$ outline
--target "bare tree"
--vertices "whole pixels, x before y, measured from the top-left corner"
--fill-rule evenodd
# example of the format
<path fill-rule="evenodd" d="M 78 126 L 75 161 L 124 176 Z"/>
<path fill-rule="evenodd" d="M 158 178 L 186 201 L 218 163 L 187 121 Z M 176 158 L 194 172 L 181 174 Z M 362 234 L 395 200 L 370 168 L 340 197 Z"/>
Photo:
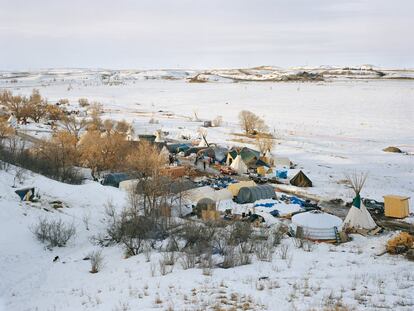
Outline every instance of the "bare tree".
<path fill-rule="evenodd" d="M 244 110 L 239 113 L 239 120 L 240 124 L 246 135 L 254 135 L 258 133 L 267 131 L 268 129 L 263 119 L 262 119 L 258 116 L 252 112 Z"/>
<path fill-rule="evenodd" d="M 256 141 L 255 143 L 259 150 L 261 155 L 264 156 L 268 150 L 270 152 L 275 144 L 275 142 L 273 138 L 269 137 L 256 136 Z"/>

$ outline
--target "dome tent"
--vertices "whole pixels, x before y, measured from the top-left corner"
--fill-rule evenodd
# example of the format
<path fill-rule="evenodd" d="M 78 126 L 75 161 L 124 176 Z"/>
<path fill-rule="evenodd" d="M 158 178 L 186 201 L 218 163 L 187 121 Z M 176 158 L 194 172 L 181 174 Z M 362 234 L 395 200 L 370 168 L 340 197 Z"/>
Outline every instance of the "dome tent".
<path fill-rule="evenodd" d="M 361 200 L 360 193 L 365 183 L 366 179 L 366 174 L 359 175 L 355 174 L 351 177 L 348 177 L 351 187 L 354 191 L 356 196 L 353 200 L 352 205 L 344 221 L 344 228 L 351 229 L 363 229 L 370 230 L 378 227 L 367 209 Z"/>
<path fill-rule="evenodd" d="M 306 212 L 297 214 L 292 217 L 292 226 L 295 232 L 297 232 L 298 228 L 302 228 L 304 237 L 309 239 L 316 240 L 332 240 L 336 239 L 336 230 L 340 231 L 342 224 L 342 220 L 338 217 L 330 214 L 315 210 L 315 211 Z"/>
<path fill-rule="evenodd" d="M 242 187 L 239 192 L 236 198 L 236 202 L 240 204 L 248 203 L 252 203 L 258 200 L 265 199 L 272 199 L 276 198 L 276 196 L 275 189 L 270 185 L 257 185 L 259 186 L 249 187 Z"/>
<path fill-rule="evenodd" d="M 298 187 L 312 187 L 312 181 L 304 174 L 302 170 L 301 170 L 290 180 L 290 184 L 291 184 Z"/>
<path fill-rule="evenodd" d="M 233 162 L 231 163 L 230 167 L 239 174 L 241 175 L 242 174 L 247 173 L 248 169 L 247 165 L 245 164 L 240 155 L 237 155 L 237 156 Z"/>

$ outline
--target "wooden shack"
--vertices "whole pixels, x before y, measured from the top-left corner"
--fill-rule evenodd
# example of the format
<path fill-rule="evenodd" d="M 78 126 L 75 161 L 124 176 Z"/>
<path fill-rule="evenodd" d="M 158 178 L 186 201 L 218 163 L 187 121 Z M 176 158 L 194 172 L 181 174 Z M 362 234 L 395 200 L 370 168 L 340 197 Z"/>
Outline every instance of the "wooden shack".
<path fill-rule="evenodd" d="M 384 196 L 384 212 L 385 216 L 389 217 L 398 218 L 404 218 L 408 216 L 409 216 L 409 197 L 404 196 L 392 195 L 388 195 Z"/>

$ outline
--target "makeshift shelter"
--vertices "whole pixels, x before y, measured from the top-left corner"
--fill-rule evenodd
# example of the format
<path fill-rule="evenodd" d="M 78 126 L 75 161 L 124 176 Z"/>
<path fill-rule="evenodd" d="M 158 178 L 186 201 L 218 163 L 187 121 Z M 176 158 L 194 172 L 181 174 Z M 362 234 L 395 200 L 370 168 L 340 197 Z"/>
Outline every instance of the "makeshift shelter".
<path fill-rule="evenodd" d="M 233 149 L 228 152 L 227 157 L 226 163 L 229 167 L 231 165 L 234 160 L 235 160 L 238 155 L 238 154 L 237 150 Z"/>
<path fill-rule="evenodd" d="M 231 163 L 230 167 L 236 172 L 241 175 L 242 174 L 247 173 L 248 169 L 247 165 L 245 164 L 240 155 L 238 155 L 235 160 Z"/>
<path fill-rule="evenodd" d="M 225 188 L 220 190 L 215 191 L 215 198 L 216 202 L 227 200 L 231 200 L 233 197 L 233 196 L 232 192 L 228 189 Z"/>
<path fill-rule="evenodd" d="M 388 217 L 399 218 L 404 218 L 409 216 L 409 200 L 410 198 L 405 196 L 391 195 L 387 195 L 385 196 L 384 197 L 384 215 Z"/>
<path fill-rule="evenodd" d="M 242 187 L 251 187 L 256 186 L 256 183 L 254 181 L 250 180 L 248 181 L 243 181 L 236 183 L 230 184 L 227 189 L 231 192 L 233 197 L 235 197 L 238 195 L 239 191 Z"/>
<path fill-rule="evenodd" d="M 190 149 L 190 145 L 188 144 L 183 144 L 179 143 L 177 144 L 169 144 L 166 146 L 170 153 L 178 153 L 188 151 L 186 150 Z"/>
<path fill-rule="evenodd" d="M 289 158 L 285 157 L 274 157 L 273 160 L 274 167 L 275 166 L 277 167 L 290 168 L 291 164 L 291 162 Z"/>
<path fill-rule="evenodd" d="M 119 189 L 124 191 L 129 192 L 133 191 L 137 186 L 139 181 L 136 179 L 129 179 L 131 180 L 126 180 L 119 182 Z"/>
<path fill-rule="evenodd" d="M 119 187 L 120 182 L 131 179 L 126 173 L 110 173 L 106 175 L 105 175 L 104 179 L 101 182 L 102 185 L 107 186 Z"/>
<path fill-rule="evenodd" d="M 265 166 L 259 166 L 256 170 L 257 174 L 262 175 L 260 176 L 265 176 L 267 173 L 269 169 L 269 167 Z"/>
<path fill-rule="evenodd" d="M 22 201 L 31 201 L 34 199 L 35 195 L 35 188 L 33 187 L 29 187 L 27 188 L 19 189 L 14 192 L 19 196 Z"/>
<path fill-rule="evenodd" d="M 214 152 L 214 156 L 217 162 L 223 163 L 226 159 L 227 153 L 228 153 L 228 149 L 223 147 L 216 146 L 214 147 L 213 148 Z"/>
<path fill-rule="evenodd" d="M 342 228 L 342 221 L 339 217 L 319 211 L 315 211 L 306 212 L 297 214 L 292 217 L 292 224 L 291 226 L 297 236 L 301 236 L 309 239 L 316 240 L 337 240 L 337 234 Z"/>
<path fill-rule="evenodd" d="M 270 185 L 257 185 L 259 186 L 249 187 L 242 187 L 239 192 L 236 198 L 236 202 L 240 204 L 251 203 L 252 203 L 258 200 L 267 199 L 275 199 L 276 195 L 274 187 Z"/>
<path fill-rule="evenodd" d="M 291 184 L 298 187 L 312 187 L 312 182 L 301 170 L 290 180 L 290 184 Z"/>
<path fill-rule="evenodd" d="M 205 139 L 202 138 L 199 143 L 198 146 L 199 147 L 208 147 L 208 145 Z"/>
<path fill-rule="evenodd" d="M 215 200 L 215 190 L 213 189 L 209 186 L 203 186 L 205 187 L 200 187 L 189 190 L 184 193 L 184 198 L 189 201 L 195 204 L 200 200 L 204 198 L 208 198 L 212 200 Z"/>
<path fill-rule="evenodd" d="M 351 229 L 363 229 L 370 230 L 376 228 L 377 226 L 361 199 L 360 194 L 366 179 L 366 175 L 362 175 L 358 176 L 356 175 L 349 179 L 351 186 L 355 193 L 355 197 L 353 201 L 352 205 L 344 221 L 344 228 Z"/>
<path fill-rule="evenodd" d="M 156 137 L 155 135 L 147 134 L 139 134 L 138 137 L 140 141 L 147 141 L 152 143 L 155 142 Z"/>

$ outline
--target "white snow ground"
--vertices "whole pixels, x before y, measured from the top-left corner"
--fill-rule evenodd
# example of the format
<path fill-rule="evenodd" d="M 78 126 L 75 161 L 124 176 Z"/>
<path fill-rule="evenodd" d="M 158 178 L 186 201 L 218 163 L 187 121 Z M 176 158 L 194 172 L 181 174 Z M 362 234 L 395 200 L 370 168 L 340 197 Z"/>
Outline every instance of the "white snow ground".
<path fill-rule="evenodd" d="M 116 189 L 93 183 L 77 186 L 66 185 L 27 172 L 24 184 L 39 187 L 45 201 L 50 198 L 63 200 L 68 206 L 63 211 L 51 213 L 19 201 L 12 188 L 14 173 L 12 169 L 8 172 L 0 171 L 0 310 L 147 310 L 152 309 L 199 310 L 222 299 L 244 301 L 250 300 L 259 308 L 284 310 L 320 308 L 328 301 L 339 299 L 358 310 L 376 310 L 380 309 L 413 310 L 414 264 L 399 256 L 374 256 L 382 252 L 388 236 L 368 237 L 354 236 L 354 241 L 338 246 L 318 244 L 311 253 L 295 248 L 291 240 L 285 239 L 283 243 L 290 246 L 288 260 L 281 259 L 277 250 L 271 262 L 260 262 L 228 270 L 215 269 L 212 276 L 205 276 L 199 268 L 183 271 L 177 263 L 172 273 L 160 277 L 157 254 L 152 255 L 152 263 L 146 263 L 143 254 L 125 260 L 119 247 L 104 248 L 105 266 L 98 274 L 89 274 L 90 265 L 81 259 L 97 246 L 90 244 L 89 237 L 103 230 L 104 205 L 109 199 L 120 209 L 125 203 L 125 194 Z M 150 79 L 122 79 L 121 83 L 103 84 L 97 71 L 78 70 L 75 75 L 67 75 L 63 69 L 60 78 L 49 78 L 44 74 L 18 79 L 16 83 L 0 79 L 0 88 L 9 88 L 15 92 L 27 94 L 35 87 L 52 102 L 67 97 L 74 107 L 80 96 L 103 103 L 108 117 L 133 121 L 138 132 L 148 130 L 150 117 L 156 118 L 163 130 L 170 132 L 170 137 L 177 137 L 182 133 L 194 134 L 201 123 L 190 120 L 195 110 L 200 119 L 210 119 L 222 114 L 224 121 L 223 127 L 209 129 L 208 140 L 230 145 L 235 144 L 231 133 L 240 131 L 237 121 L 237 113 L 245 108 L 261 115 L 280 138 L 274 153 L 288 157 L 311 178 L 315 186 L 307 191 L 326 198 L 340 197 L 350 200 L 351 192 L 340 181 L 346 172 L 369 171 L 369 179 L 362 196 L 382 200 L 382 195 L 390 193 L 412 196 L 410 204 L 414 205 L 414 155 L 383 153 L 382 148 L 393 145 L 410 153 L 414 153 L 414 83 L 410 80 L 346 80 L 313 83 L 225 82 L 192 84 L 182 80 Z M 29 228 L 41 215 L 61 218 L 77 225 L 77 236 L 67 247 L 48 250 L 35 239 Z M 90 218 L 90 231 L 85 230 L 84 217 Z M 57 254 L 60 262 L 51 262 Z M 155 265 L 155 277 L 150 276 Z M 268 280 L 257 280 L 266 275 Z M 288 172 L 292 176 L 297 170 Z"/>

